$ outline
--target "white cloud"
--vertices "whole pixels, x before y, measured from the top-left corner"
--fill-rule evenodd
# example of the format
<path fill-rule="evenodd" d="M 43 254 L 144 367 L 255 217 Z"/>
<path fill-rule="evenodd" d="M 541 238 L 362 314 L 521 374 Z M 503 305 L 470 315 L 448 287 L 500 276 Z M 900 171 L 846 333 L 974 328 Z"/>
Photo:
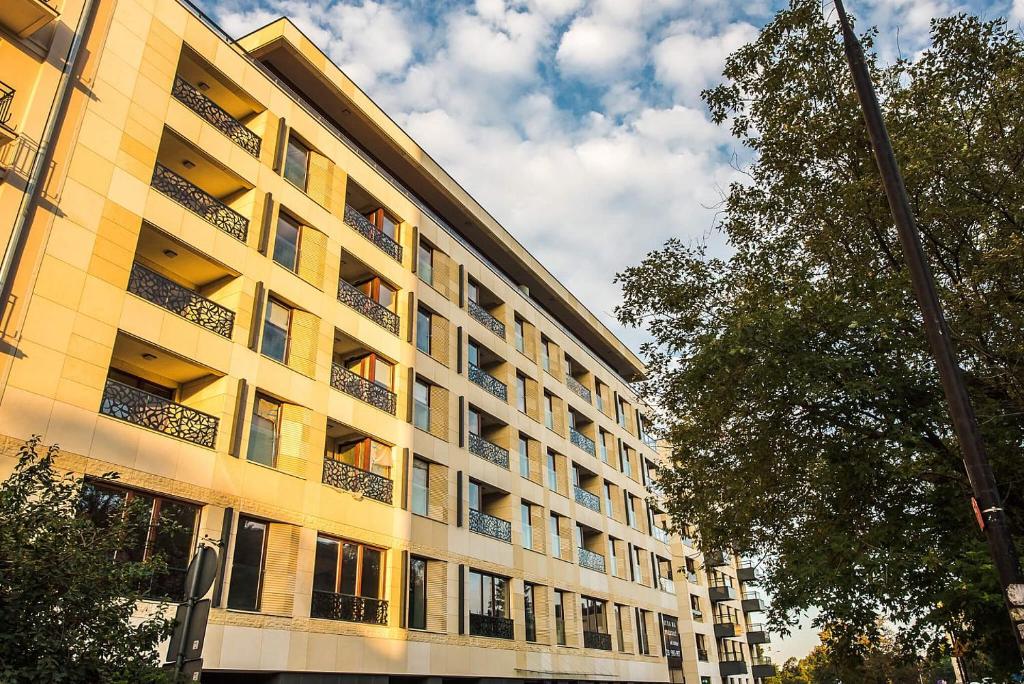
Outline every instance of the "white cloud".
<path fill-rule="evenodd" d="M 625 72 L 638 66 L 644 56 L 640 49 L 642 37 L 637 29 L 620 24 L 603 21 L 593 17 L 581 17 L 576 19 L 562 37 L 557 53 L 557 61 L 562 70 L 571 75 L 581 76 L 592 80 L 603 81 L 611 80 Z"/>
<path fill-rule="evenodd" d="M 757 30 L 747 22 L 731 23 L 714 35 L 702 35 L 694 22 L 684 21 L 674 24 L 667 32 L 667 36 L 653 49 L 653 59 L 658 79 L 673 89 L 681 101 L 691 103 L 699 101 L 700 91 L 718 82 L 727 56 L 738 48 L 756 38 Z"/>
<path fill-rule="evenodd" d="M 1020 21 L 1024 21 L 1024 0 L 1013 0 L 1011 11 L 1011 17 L 1015 20 Z"/>

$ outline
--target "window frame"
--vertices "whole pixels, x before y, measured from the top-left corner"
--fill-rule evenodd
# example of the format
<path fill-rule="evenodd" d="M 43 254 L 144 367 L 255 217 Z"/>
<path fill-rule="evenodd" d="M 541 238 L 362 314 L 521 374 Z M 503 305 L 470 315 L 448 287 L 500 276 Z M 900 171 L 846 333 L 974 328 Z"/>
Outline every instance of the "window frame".
<path fill-rule="evenodd" d="M 411 555 L 409 561 L 409 581 L 407 589 L 408 597 L 408 604 L 407 625 L 410 630 L 427 630 L 429 604 L 428 577 L 429 559 L 423 557 Z M 421 587 L 422 595 L 417 602 L 415 587 L 416 574 L 413 568 L 415 564 L 422 564 L 422 582 Z M 414 625 L 415 611 L 417 604 L 421 604 L 420 616 L 423 622 Z"/>
<path fill-rule="evenodd" d="M 277 467 L 280 444 L 280 434 L 283 408 L 285 403 L 265 393 L 257 391 L 254 396 L 253 407 L 250 417 L 250 429 L 249 438 L 246 450 L 246 460 L 250 462 L 273 468 Z M 269 463 L 253 458 L 255 433 L 258 418 L 262 420 L 269 420 L 258 414 L 261 400 L 276 407 L 276 416 L 273 422 L 272 446 Z"/>
<path fill-rule="evenodd" d="M 334 589 L 332 593 L 380 601 L 385 600 L 387 585 L 387 549 L 382 547 L 352 539 L 327 534 L 318 531 L 317 539 L 323 538 L 336 542 L 338 552 L 335 559 L 334 578 Z M 380 559 L 377 583 L 377 596 L 370 596 L 363 593 L 363 581 L 365 550 L 377 551 L 380 555 Z M 357 553 L 355 573 L 355 594 L 345 594 L 340 591 L 343 579 L 343 574 L 346 569 L 344 555 L 345 544 L 354 545 L 357 549 Z M 314 578 L 316 571 L 316 566 L 314 561 Z"/>
<path fill-rule="evenodd" d="M 429 310 L 422 306 L 418 306 L 416 320 L 416 346 L 417 350 L 430 356 L 432 355 L 432 319 L 434 315 Z M 425 343 L 426 349 L 420 346 L 421 336 Z"/>
<path fill-rule="evenodd" d="M 226 604 L 227 609 L 249 612 L 260 612 L 262 605 L 262 591 L 264 587 L 268 543 L 271 523 L 263 519 L 246 515 L 239 515 L 232 544 L 232 568 Z M 232 604 L 232 595 L 238 585 L 236 572 L 239 565 L 237 561 L 239 547 L 238 538 L 243 526 L 248 521 L 262 526 L 262 540 L 259 555 L 260 560 L 256 575 L 255 598 L 255 605 L 251 607 L 240 607 Z M 252 567 L 244 564 L 241 567 Z"/>
<path fill-rule="evenodd" d="M 426 432 L 430 432 L 430 393 L 431 384 L 417 377 L 414 379 L 412 396 L 413 406 L 413 423 L 416 428 Z M 425 390 L 426 402 L 421 401 L 416 395 L 421 387 Z M 421 415 L 425 417 L 422 422 L 418 419 Z"/>
<path fill-rule="evenodd" d="M 304 193 L 308 191 L 309 181 L 309 164 L 313 149 L 294 134 L 289 134 L 288 141 L 285 152 L 282 172 L 282 176 L 290 183 Z M 293 178 L 289 176 L 289 172 L 291 157 L 291 151 L 293 146 L 304 151 L 303 155 L 304 159 L 301 184 Z"/>
<path fill-rule="evenodd" d="M 286 211 L 282 210 L 278 214 L 278 219 L 275 228 L 275 239 L 271 257 L 274 262 L 292 272 L 297 274 L 301 258 L 300 254 L 304 225 L 297 219 Z M 293 257 L 293 264 L 289 265 L 284 263 L 278 259 L 278 245 L 280 241 L 282 222 L 295 228 L 295 239 Z"/>
<path fill-rule="evenodd" d="M 413 456 L 412 473 L 410 479 L 410 511 L 414 514 L 424 516 L 429 516 L 430 472 L 430 463 L 417 456 Z M 422 511 L 417 510 L 417 490 L 422 490 Z M 423 480 L 422 484 L 417 483 L 417 472 L 423 472 Z"/>
<path fill-rule="evenodd" d="M 294 307 L 289 306 L 273 296 L 267 297 L 267 304 L 263 322 L 263 332 L 261 336 L 260 347 L 260 352 L 262 356 L 271 359 L 280 363 L 287 364 L 290 353 L 290 336 Z M 281 330 L 280 326 L 271 321 L 272 310 L 276 307 L 287 311 L 287 324 L 283 330 L 284 340 L 281 359 L 267 352 L 267 338 L 268 328 L 272 328 L 275 330 Z"/>

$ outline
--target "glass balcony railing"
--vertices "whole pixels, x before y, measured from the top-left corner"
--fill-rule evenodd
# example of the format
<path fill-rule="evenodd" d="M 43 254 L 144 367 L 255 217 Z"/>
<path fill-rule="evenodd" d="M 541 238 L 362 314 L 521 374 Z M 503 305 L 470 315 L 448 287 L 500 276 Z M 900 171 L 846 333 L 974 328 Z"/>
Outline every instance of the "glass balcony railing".
<path fill-rule="evenodd" d="M 473 300 L 468 300 L 468 310 L 472 318 L 473 318 L 500 338 L 505 340 L 505 325 L 493 316 L 482 306 Z"/>
<path fill-rule="evenodd" d="M 499 380 L 474 364 L 468 363 L 469 375 L 469 379 L 476 384 L 503 401 L 507 401 L 507 386 Z"/>
<path fill-rule="evenodd" d="M 249 222 L 246 218 L 206 192 L 161 164 L 156 163 L 151 184 L 155 189 L 224 232 L 245 243 Z"/>
<path fill-rule="evenodd" d="M 653 538 L 663 543 L 669 543 L 669 533 L 661 527 L 654 525 L 651 529 L 651 534 Z"/>
<path fill-rule="evenodd" d="M 663 591 L 670 594 L 675 594 L 676 592 L 674 582 L 672 579 L 665 577 L 659 577 L 658 580 L 659 588 Z"/>
<path fill-rule="evenodd" d="M 596 447 L 595 442 L 585 435 L 573 428 L 570 428 L 570 441 L 579 448 L 592 456 L 596 456 Z"/>
<path fill-rule="evenodd" d="M 363 470 L 345 462 L 330 458 L 325 458 L 322 479 L 322 483 L 347 491 L 360 493 L 364 496 L 386 504 L 391 504 L 393 500 L 393 483 L 391 479 L 378 474 Z"/>
<path fill-rule="evenodd" d="M 566 373 L 566 385 L 576 394 L 589 403 L 591 402 L 591 391 L 570 374 Z"/>
<path fill-rule="evenodd" d="M 317 618 L 380 625 L 388 625 L 388 601 L 381 599 L 371 598 L 338 593 L 313 590 L 310 617 Z"/>
<path fill-rule="evenodd" d="M 474 433 L 469 433 L 468 443 L 470 452 L 496 465 L 505 469 L 509 469 L 509 451 L 493 443 Z"/>
<path fill-rule="evenodd" d="M 392 415 L 396 415 L 396 394 L 382 385 L 367 379 L 351 371 L 340 364 L 334 363 L 331 370 L 331 386 L 336 389 L 372 406 L 380 409 Z"/>
<path fill-rule="evenodd" d="M 357 288 L 341 278 L 338 287 L 337 297 L 339 301 L 353 309 L 362 315 L 395 335 L 399 334 L 399 316 L 387 308 L 367 296 Z"/>
<path fill-rule="evenodd" d="M 102 414 L 209 448 L 214 449 L 219 419 L 208 414 L 111 379 L 107 379 L 100 409 Z"/>
<path fill-rule="evenodd" d="M 234 312 L 163 276 L 138 263 L 133 263 L 128 286 L 128 291 L 179 316 L 226 338 L 231 338 L 233 328 Z"/>
<path fill-rule="evenodd" d="M 403 250 L 401 245 L 375 226 L 361 213 L 350 206 L 346 205 L 344 216 L 345 223 L 351 227 L 385 253 L 401 263 Z"/>
<path fill-rule="evenodd" d="M 175 98 L 216 128 L 233 142 L 251 155 L 258 158 L 260 153 L 261 141 L 257 135 L 229 114 L 196 88 L 177 75 L 172 88 L 172 94 Z"/>
<path fill-rule="evenodd" d="M 509 543 L 511 543 L 511 523 L 507 521 L 476 510 L 469 510 L 469 527 L 471 531 Z"/>

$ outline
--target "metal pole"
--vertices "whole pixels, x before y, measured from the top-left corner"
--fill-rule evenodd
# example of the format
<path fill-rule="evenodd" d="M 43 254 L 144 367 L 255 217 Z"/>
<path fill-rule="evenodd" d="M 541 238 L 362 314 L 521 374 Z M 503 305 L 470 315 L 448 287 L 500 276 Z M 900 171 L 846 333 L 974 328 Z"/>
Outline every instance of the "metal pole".
<path fill-rule="evenodd" d="M 1011 601 L 1010 589 L 1021 582 L 1019 562 L 1007 524 L 994 476 L 987 458 L 972 404 L 964 383 L 930 269 L 926 261 L 917 227 L 860 44 L 852 30 L 842 0 L 834 0 L 843 31 L 844 47 L 876 160 L 910 273 L 913 289 L 923 315 L 924 325 L 931 351 L 935 359 L 954 428 L 962 453 L 967 473 L 981 516 L 983 527 L 1004 594 L 1019 650 L 1024 654 L 1024 609 Z"/>
<path fill-rule="evenodd" d="M 184 664 L 188 646 L 187 642 L 195 605 L 198 599 L 197 595 L 203 564 L 203 555 L 201 551 L 205 545 L 200 544 L 196 556 L 196 566 L 188 589 L 187 604 L 185 616 L 175 661 L 175 678 L 180 677 Z"/>

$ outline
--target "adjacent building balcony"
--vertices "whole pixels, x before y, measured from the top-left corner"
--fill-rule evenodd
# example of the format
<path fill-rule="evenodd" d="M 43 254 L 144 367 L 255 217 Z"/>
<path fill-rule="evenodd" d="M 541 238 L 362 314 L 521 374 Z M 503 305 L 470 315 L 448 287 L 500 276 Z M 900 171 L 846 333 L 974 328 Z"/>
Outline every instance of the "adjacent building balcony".
<path fill-rule="evenodd" d="M 468 446 L 471 453 L 500 467 L 505 469 L 509 469 L 509 451 L 502 447 L 489 441 L 477 434 L 470 432 L 468 436 Z"/>
<path fill-rule="evenodd" d="M 100 410 L 102 414 L 211 449 L 215 446 L 219 419 L 211 415 L 175 402 L 163 396 L 108 377 L 105 385 Z"/>
<path fill-rule="evenodd" d="M 11 33 L 21 38 L 27 38 L 53 21 L 60 15 L 55 8 L 53 0 L 3 0 L 0 4 L 0 24 Z"/>
<path fill-rule="evenodd" d="M 14 101 L 15 93 L 15 89 L 0 81 L 0 145 L 4 145 L 14 140 L 18 136 L 13 128 L 8 125 L 12 115 L 11 109 Z"/>
<path fill-rule="evenodd" d="M 376 441 L 363 433 L 328 418 L 324 450 L 324 460 L 322 476 L 323 484 L 389 505 L 393 502 L 393 482 L 391 478 L 392 448 Z"/>
<path fill-rule="evenodd" d="M 592 401 L 592 395 L 591 391 L 572 375 L 568 371 L 566 377 L 566 384 L 574 393 L 585 401 L 589 403 Z"/>
<path fill-rule="evenodd" d="M 200 295 L 194 291 L 137 262 L 133 264 L 128 285 L 128 291 L 189 321 L 226 338 L 231 339 L 235 314 L 228 309 Z"/>
<path fill-rule="evenodd" d="M 470 613 L 469 618 L 470 635 L 511 640 L 514 639 L 514 623 L 512 619 L 504 617 L 474 613 Z"/>
<path fill-rule="evenodd" d="M 491 314 L 484 306 L 470 299 L 467 306 L 470 316 L 501 339 L 505 339 L 505 325 Z"/>
<path fill-rule="evenodd" d="M 749 561 L 741 561 L 737 569 L 737 578 L 743 582 L 755 582 L 757 578 L 755 569 Z"/>
<path fill-rule="evenodd" d="M 488 514 L 478 510 L 469 510 L 469 527 L 470 531 L 487 536 L 507 543 L 511 543 L 511 522 Z"/>
<path fill-rule="evenodd" d="M 663 543 L 668 544 L 670 540 L 669 533 L 661 527 L 657 525 L 653 525 L 651 529 L 651 534 L 654 539 Z"/>
<path fill-rule="evenodd" d="M 714 624 L 714 634 L 716 638 L 730 638 L 738 636 L 742 633 L 742 629 L 738 623 L 730 621 L 720 622 L 720 618 L 716 617 L 716 621 Z"/>
<path fill-rule="evenodd" d="M 672 578 L 662 576 L 658 578 L 659 588 L 663 591 L 670 594 L 676 594 L 675 584 Z"/>
<path fill-rule="evenodd" d="M 574 486 L 574 495 L 575 501 L 579 504 L 596 512 L 600 513 L 600 498 L 599 496 L 588 491 L 579 486 Z"/>
<path fill-rule="evenodd" d="M 752 656 L 752 663 L 751 674 L 756 678 L 764 679 L 775 676 L 777 671 L 775 666 L 767 656 Z"/>
<path fill-rule="evenodd" d="M 396 415 L 396 394 L 382 385 L 361 376 L 338 363 L 333 363 L 331 371 L 331 384 L 333 388 L 392 415 Z"/>
<path fill-rule="evenodd" d="M 583 630 L 584 647 L 589 648 L 612 651 L 612 642 L 611 635 L 607 633 Z"/>
<path fill-rule="evenodd" d="M 606 565 L 604 556 L 588 549 L 581 547 L 578 550 L 578 560 L 580 567 L 602 573 L 606 573 Z"/>
<path fill-rule="evenodd" d="M 401 263 L 403 250 L 401 245 L 377 227 L 359 211 L 346 204 L 344 215 L 344 222 L 383 252 L 397 261 Z"/>
<path fill-rule="evenodd" d="M 738 659 L 729 659 L 721 658 L 719 665 L 721 676 L 726 677 L 747 674 L 748 670 L 747 664 L 740 655 Z M 729 655 L 728 658 L 734 658 L 737 656 Z"/>
<path fill-rule="evenodd" d="M 481 387 L 494 396 L 503 401 L 507 401 L 507 385 L 499 380 L 482 368 L 472 363 L 468 363 L 469 379 L 474 383 Z"/>
<path fill-rule="evenodd" d="M 716 579 L 709 583 L 708 587 L 709 599 L 713 602 L 717 602 L 730 600 L 734 600 L 737 596 L 735 588 L 730 584 L 720 579 Z"/>
<path fill-rule="evenodd" d="M 747 643 L 753 645 L 770 643 L 770 635 L 763 625 L 758 623 L 748 624 L 746 629 Z"/>
<path fill-rule="evenodd" d="M 742 595 L 742 607 L 744 612 L 757 612 L 764 611 L 765 605 L 760 593 L 755 591 L 744 591 Z"/>
<path fill-rule="evenodd" d="M 364 264 L 347 254 L 343 254 L 341 262 L 337 298 L 340 302 L 394 335 L 398 336 L 400 328 L 400 319 L 395 310 L 398 289 L 386 282 Z"/>
<path fill-rule="evenodd" d="M 172 87 L 172 95 L 179 101 L 209 123 L 233 142 L 254 157 L 258 158 L 260 154 L 261 140 L 257 134 L 253 132 L 202 92 L 181 76 L 177 75 Z M 201 82 L 208 87 L 207 83 Z"/>
<path fill-rule="evenodd" d="M 388 625 L 388 600 L 349 595 L 331 592 L 313 590 L 310 617 L 317 618 L 380 625 Z"/>
<path fill-rule="evenodd" d="M 705 560 L 708 567 L 721 567 L 729 565 L 731 561 L 729 555 L 723 551 L 717 551 L 711 552 L 705 555 Z"/>
<path fill-rule="evenodd" d="M 368 498 L 390 505 L 393 500 L 393 480 L 380 475 L 332 458 L 325 458 L 322 479 L 323 483 L 346 491 L 358 493 Z"/>

